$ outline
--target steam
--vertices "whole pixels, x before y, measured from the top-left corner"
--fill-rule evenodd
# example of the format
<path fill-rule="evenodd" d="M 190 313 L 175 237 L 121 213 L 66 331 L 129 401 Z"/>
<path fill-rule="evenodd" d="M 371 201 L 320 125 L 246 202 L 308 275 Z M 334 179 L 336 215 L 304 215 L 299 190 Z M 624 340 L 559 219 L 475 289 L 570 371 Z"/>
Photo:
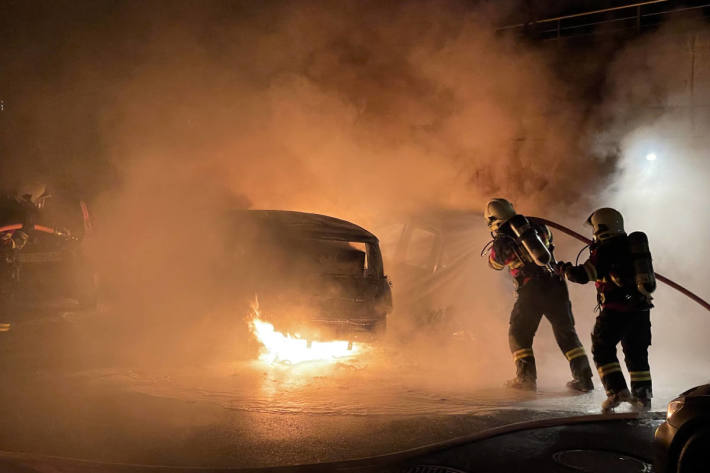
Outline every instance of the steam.
<path fill-rule="evenodd" d="M 98 175 L 102 187 L 114 172 L 125 182 L 150 160 L 157 186 L 172 173 L 199 173 L 193 184 L 176 179 L 178 185 L 222 187 L 247 198 L 256 207 L 274 207 L 329 212 L 352 218 L 373 213 L 373 209 L 417 209 L 424 205 L 478 209 L 490 194 L 507 195 L 521 203 L 553 203 L 561 194 L 580 197 L 575 182 L 550 184 L 559 170 L 580 174 L 575 164 L 589 164 L 579 151 L 575 134 L 557 132 L 580 121 L 574 108 L 562 111 L 554 103 L 569 88 L 555 78 L 544 54 L 493 32 L 492 8 L 473 10 L 455 2 L 387 5 L 367 1 L 336 6 L 317 2 L 305 6 L 286 4 L 246 7 L 230 16 L 218 6 L 177 8 L 159 19 L 141 21 L 141 11 L 125 5 L 114 27 L 107 30 L 84 29 L 73 49 L 60 60 L 67 66 L 48 83 L 46 91 L 32 93 L 38 107 L 52 99 L 51 120 L 36 119 L 32 133 L 49 153 L 37 153 L 37 172 L 55 175 L 54 168 L 61 161 L 76 180 L 95 174 L 86 169 L 110 162 Z M 109 68 L 99 69 L 100 57 L 110 57 Z M 79 120 L 82 111 L 93 110 L 91 118 Z M 84 129 L 71 125 L 78 120 L 90 126 Z M 132 36 L 123 34 L 124 28 L 132 28 Z M 103 50 L 89 46 L 98 42 Z"/>
<path fill-rule="evenodd" d="M 701 65 L 709 55 L 707 28 L 702 19 L 691 19 L 682 23 L 669 25 L 655 35 L 633 42 L 611 63 L 612 87 L 607 111 L 614 111 L 615 120 L 627 120 L 627 127 L 617 125 L 610 130 L 621 135 L 619 173 L 604 195 L 625 214 L 629 230 L 643 230 L 650 236 L 655 270 L 677 281 L 706 299 L 710 297 L 699 257 L 708 251 L 707 236 L 710 226 L 706 210 L 710 202 L 710 196 L 706 189 L 710 169 L 707 159 L 707 138 L 702 131 L 710 125 L 707 106 L 710 101 L 707 72 Z M 653 314 L 654 345 L 651 351 L 651 362 L 656 366 L 660 382 L 672 383 L 681 379 L 689 385 L 708 381 L 709 346 L 701 340 L 710 327 L 710 319 L 706 311 L 662 284 L 657 292 Z M 677 369 L 678 365 L 687 366 L 681 374 Z"/>
<path fill-rule="evenodd" d="M 56 25 L 34 39 L 18 32 L 7 40 L 14 55 L 4 57 L 6 110 L 0 114 L 4 158 L 0 164 L 5 185 L 41 176 L 90 197 L 98 222 L 92 251 L 118 315 L 117 327 L 133 327 L 140 321 L 142 335 L 125 330 L 139 358 L 152 350 L 157 336 L 171 353 L 180 346 L 188 360 L 207 345 L 226 347 L 234 340 L 248 340 L 247 329 L 216 330 L 242 320 L 223 298 L 235 285 L 214 275 L 223 249 L 217 236 L 224 210 L 235 208 L 278 208 L 330 214 L 373 228 L 433 209 L 480 210 L 488 196 L 507 196 L 523 212 L 576 224 L 596 207 L 613 203 L 628 216 L 629 227 L 647 230 L 659 269 L 702 291 L 697 255 L 707 254 L 703 151 L 685 146 L 695 130 L 702 129 L 708 116 L 696 113 L 692 126 L 667 108 L 682 96 L 675 73 L 689 58 L 658 49 L 667 43 L 663 32 L 642 37 L 621 48 L 606 69 L 601 103 L 590 104 L 581 90 L 555 72 L 556 52 L 493 31 L 504 16 L 500 4 L 472 7 L 462 2 L 247 3 L 182 4 L 151 17 L 143 5 L 121 4 L 109 13 L 105 5 L 81 12 L 95 20 L 68 33 Z M 488 270 L 483 260 L 471 260 L 465 277 L 470 279 L 470 294 L 450 296 L 467 306 L 459 322 L 481 342 L 462 354 L 461 373 L 470 359 L 480 360 L 483 375 L 485 360 L 509 364 L 506 342 L 507 314 L 512 300 L 504 279 Z M 443 337 L 431 357 L 431 341 L 398 312 L 394 333 L 411 333 L 415 356 L 439 361 L 453 356 Z M 580 335 L 586 343 L 591 324 L 591 295 L 578 296 L 584 289 L 574 290 Z M 678 310 L 694 314 L 686 335 L 706 347 L 690 327 L 707 326 L 698 311 L 677 300 Z M 52 50 L 54 61 L 43 61 L 50 50 L 42 45 L 49 37 L 62 46 Z M 652 151 L 658 156 L 653 169 L 636 155 Z M 670 311 L 661 288 L 656 313 Z M 16 16 L 19 25 L 32 16 L 20 6 Z M 484 229 L 470 247 L 482 247 L 487 237 Z M 644 137 L 661 140 L 658 146 L 640 145 Z M 556 348 L 546 334 L 537 345 Z M 678 233 L 692 252 L 679 251 Z M 696 64 L 702 64 L 700 43 L 695 44 Z M 70 22 L 79 11 L 56 14 Z M 696 88 L 692 101 L 699 102 L 706 92 Z M 244 341 L 241 356 L 255 350 Z M 672 202 L 684 202 L 681 213 Z"/>

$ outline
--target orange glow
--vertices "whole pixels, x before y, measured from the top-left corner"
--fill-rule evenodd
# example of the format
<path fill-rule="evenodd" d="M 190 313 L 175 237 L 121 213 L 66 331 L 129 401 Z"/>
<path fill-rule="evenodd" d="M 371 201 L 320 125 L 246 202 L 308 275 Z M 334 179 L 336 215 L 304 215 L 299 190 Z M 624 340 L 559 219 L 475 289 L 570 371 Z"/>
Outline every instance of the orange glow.
<path fill-rule="evenodd" d="M 340 340 L 324 342 L 312 341 L 302 338 L 298 335 L 285 334 L 276 330 L 272 324 L 261 319 L 261 315 L 257 303 L 252 306 L 253 316 L 249 323 L 251 331 L 260 343 L 262 348 L 259 359 L 267 364 L 286 364 L 293 365 L 306 362 L 334 362 L 354 357 L 364 352 L 366 347 L 359 343 L 354 343 L 350 346 L 349 342 Z"/>

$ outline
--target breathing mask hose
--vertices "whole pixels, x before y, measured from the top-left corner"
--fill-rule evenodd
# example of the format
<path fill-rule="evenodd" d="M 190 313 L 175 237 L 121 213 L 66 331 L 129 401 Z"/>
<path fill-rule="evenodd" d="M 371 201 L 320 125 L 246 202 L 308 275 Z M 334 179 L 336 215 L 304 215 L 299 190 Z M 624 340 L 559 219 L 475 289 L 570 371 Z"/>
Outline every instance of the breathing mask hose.
<path fill-rule="evenodd" d="M 681 293 L 697 303 L 710 312 L 710 303 L 709 303 L 684 287 L 668 278 L 656 272 L 655 273 L 655 278 Z M 592 243 L 591 240 L 576 232 L 562 225 L 546 219 L 535 217 L 528 217 L 529 220 L 543 224 L 560 231 L 588 245 Z"/>

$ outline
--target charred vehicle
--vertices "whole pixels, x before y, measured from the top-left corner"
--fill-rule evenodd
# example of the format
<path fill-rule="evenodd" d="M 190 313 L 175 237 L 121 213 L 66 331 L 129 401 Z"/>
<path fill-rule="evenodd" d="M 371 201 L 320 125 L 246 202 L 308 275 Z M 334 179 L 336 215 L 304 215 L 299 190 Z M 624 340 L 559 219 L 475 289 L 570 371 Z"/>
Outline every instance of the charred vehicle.
<path fill-rule="evenodd" d="M 385 249 L 385 261 L 393 278 L 396 282 L 393 288 L 397 309 L 415 322 L 415 326 L 456 332 L 462 329 L 455 319 L 468 317 L 469 308 L 476 306 L 480 299 L 479 294 L 487 289 L 481 286 L 486 281 L 479 281 L 477 289 L 473 290 L 472 281 L 478 281 L 477 274 L 480 263 L 479 254 L 488 232 L 480 223 L 480 215 L 472 212 L 436 210 L 430 212 L 390 219 L 377 227 Z"/>
<path fill-rule="evenodd" d="M 83 244 L 92 227 L 87 206 L 83 201 L 63 201 L 58 199 L 48 202 L 46 196 L 38 203 L 4 194 L 0 199 L 0 251 L 2 255 L 0 262 L 0 301 L 5 312 L 15 307 L 28 305 L 35 306 L 58 300 L 73 299 L 79 306 L 87 307 L 96 305 L 96 276 L 84 255 Z"/>
<path fill-rule="evenodd" d="M 321 339 L 335 336 L 356 339 L 382 333 L 385 329 L 387 316 L 392 308 L 390 282 L 384 271 L 378 239 L 374 234 L 352 223 L 328 216 L 299 212 L 267 210 L 234 211 L 228 220 L 231 227 L 228 251 L 234 258 L 236 271 L 232 276 L 238 277 L 243 295 L 256 297 L 262 315 L 283 330 L 313 339 Z"/>

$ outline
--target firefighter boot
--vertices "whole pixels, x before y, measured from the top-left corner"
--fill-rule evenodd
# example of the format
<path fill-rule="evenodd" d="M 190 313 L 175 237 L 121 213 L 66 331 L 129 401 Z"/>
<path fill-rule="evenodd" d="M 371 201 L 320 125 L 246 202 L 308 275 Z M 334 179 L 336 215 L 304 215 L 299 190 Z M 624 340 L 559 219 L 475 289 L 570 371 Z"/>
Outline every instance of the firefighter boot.
<path fill-rule="evenodd" d="M 531 349 L 527 349 L 526 353 L 522 357 L 518 357 L 515 359 L 516 369 L 516 377 L 506 382 L 506 386 L 510 388 L 531 391 L 536 391 L 536 366 L 534 357 Z"/>
<path fill-rule="evenodd" d="M 650 411 L 651 407 L 651 399 L 652 397 L 651 388 L 641 387 L 643 388 L 639 388 L 633 389 L 633 409 L 638 412 L 646 412 Z"/>
<path fill-rule="evenodd" d="M 509 388 L 527 391 L 536 391 L 536 380 L 532 379 L 519 378 L 517 377 L 510 380 L 506 381 L 505 386 Z"/>
<path fill-rule="evenodd" d="M 567 383 L 567 387 L 572 390 L 584 393 L 589 392 L 594 390 L 594 385 L 591 377 L 589 378 L 576 378 L 572 380 Z"/>
<path fill-rule="evenodd" d="M 623 402 L 633 402 L 633 398 L 631 394 L 627 388 L 622 390 L 608 395 L 607 399 L 602 403 L 602 413 L 610 413 Z"/>
<path fill-rule="evenodd" d="M 633 403 L 633 410 L 637 412 L 649 412 L 651 409 L 651 398 L 634 398 Z"/>
<path fill-rule="evenodd" d="M 592 381 L 592 371 L 583 347 L 579 346 L 565 353 L 565 355 L 569 361 L 573 379 L 567 383 L 567 387 L 572 390 L 583 393 L 589 392 L 594 390 L 594 385 Z"/>

